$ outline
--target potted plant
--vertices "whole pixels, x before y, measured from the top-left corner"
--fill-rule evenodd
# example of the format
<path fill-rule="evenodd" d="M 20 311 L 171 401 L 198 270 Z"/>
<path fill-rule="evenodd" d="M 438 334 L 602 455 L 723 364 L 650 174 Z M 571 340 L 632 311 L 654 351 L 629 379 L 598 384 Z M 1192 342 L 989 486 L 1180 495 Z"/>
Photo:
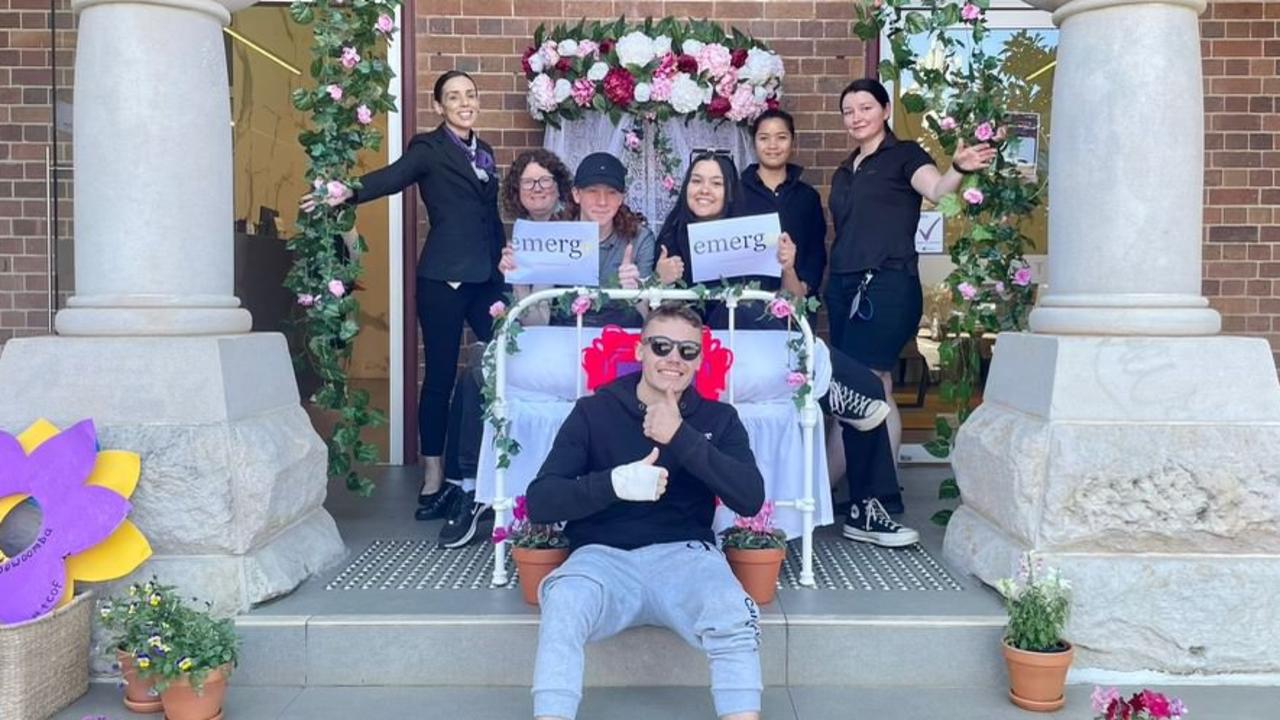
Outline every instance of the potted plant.
<path fill-rule="evenodd" d="M 1060 709 L 1065 703 L 1064 691 L 1066 676 L 1074 655 L 1074 647 L 1062 637 L 1070 606 L 1070 583 L 1055 569 L 1046 569 L 1041 561 L 1033 561 L 1028 554 L 1023 558 L 1018 579 L 1005 578 L 997 582 L 997 589 L 1003 597 L 1009 614 L 1009 622 L 1003 642 L 1003 650 L 1008 668 L 1011 686 L 1009 694 L 1014 704 L 1026 710 L 1050 712 Z"/>
<path fill-rule="evenodd" d="M 146 648 L 136 654 L 140 678 L 153 678 L 160 695 L 167 720 L 219 720 L 229 677 L 238 660 L 239 642 L 231 619 L 215 619 L 208 612 L 181 606 L 160 624 L 157 634 L 148 638 Z M 146 668 L 142 665 L 144 658 L 148 660 Z"/>
<path fill-rule="evenodd" d="M 786 533 L 773 526 L 773 501 L 766 501 L 758 514 L 750 518 L 737 517 L 733 525 L 722 532 L 722 542 L 730 567 L 747 593 L 759 605 L 767 604 L 775 598 L 778 575 L 786 553 Z"/>
<path fill-rule="evenodd" d="M 1106 688 L 1096 687 L 1091 697 L 1093 710 L 1095 714 L 1094 720 L 1181 720 L 1187 713 L 1187 709 L 1180 699 L 1167 697 L 1160 693 L 1145 689 L 1135 694 L 1128 700 L 1124 700 L 1116 688 Z"/>
<path fill-rule="evenodd" d="M 146 583 L 129 585 L 126 597 L 106 599 L 98 608 L 103 627 L 114 635 L 116 659 L 124 684 L 123 704 L 131 711 L 144 714 L 160 712 L 162 705 L 158 692 L 154 689 L 155 679 L 139 677 L 138 672 L 151 664 L 150 656 L 146 651 L 148 639 L 156 634 L 159 628 L 182 604 L 173 587 L 159 584 L 154 578 Z M 142 660 L 143 668 L 139 668 L 138 653 L 147 656 Z"/>
<path fill-rule="evenodd" d="M 495 544 L 505 541 L 511 543 L 513 557 L 516 563 L 518 576 L 524 601 L 531 605 L 538 605 L 538 589 L 542 580 L 569 557 L 569 544 L 559 525 L 543 525 L 529 522 L 525 496 L 518 496 L 515 500 L 512 521 L 505 527 L 494 528 L 492 539 Z"/>

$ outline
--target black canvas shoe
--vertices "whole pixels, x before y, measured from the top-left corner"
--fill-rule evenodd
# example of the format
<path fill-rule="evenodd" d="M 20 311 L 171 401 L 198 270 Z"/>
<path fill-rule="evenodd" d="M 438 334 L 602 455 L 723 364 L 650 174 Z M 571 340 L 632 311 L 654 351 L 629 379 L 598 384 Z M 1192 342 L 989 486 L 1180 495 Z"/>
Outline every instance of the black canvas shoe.
<path fill-rule="evenodd" d="M 454 549 L 466 546 L 478 535 L 479 528 L 484 521 L 492 521 L 494 513 L 490 505 L 474 502 L 474 492 L 461 492 L 458 500 L 439 534 L 438 545 L 445 548 Z"/>
<path fill-rule="evenodd" d="M 919 541 L 918 531 L 903 526 L 892 520 L 877 498 L 868 498 L 851 506 L 849 515 L 843 527 L 843 536 L 848 539 L 893 548 L 909 546 Z"/>
<path fill-rule="evenodd" d="M 865 432 L 876 428 L 883 424 L 890 413 L 891 408 L 885 401 L 869 397 L 857 392 L 846 386 L 833 380 L 830 384 L 829 390 L 825 400 L 838 421 L 849 424 L 858 431 Z"/>
<path fill-rule="evenodd" d="M 459 486 L 446 482 L 437 492 L 429 495 L 420 495 L 418 500 L 419 506 L 415 512 L 415 519 L 419 521 L 428 521 L 443 518 L 449 515 L 454 504 L 463 493 Z"/>

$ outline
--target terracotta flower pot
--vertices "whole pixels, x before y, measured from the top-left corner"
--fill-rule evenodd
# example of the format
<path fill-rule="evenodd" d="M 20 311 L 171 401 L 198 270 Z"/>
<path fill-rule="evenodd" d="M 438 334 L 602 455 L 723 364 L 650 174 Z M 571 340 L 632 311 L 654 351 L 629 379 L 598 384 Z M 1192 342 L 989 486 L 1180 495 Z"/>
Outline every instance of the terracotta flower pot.
<path fill-rule="evenodd" d="M 777 582 L 781 566 L 786 554 L 786 548 L 756 549 L 728 548 L 726 554 L 731 569 L 749 596 L 760 606 L 772 601 L 776 594 Z"/>
<path fill-rule="evenodd" d="M 1074 646 L 1064 642 L 1066 649 L 1059 652 L 1046 653 L 1026 651 L 1015 648 L 1004 642 L 1003 650 L 1008 669 L 1011 687 L 1009 694 L 1011 701 L 1020 708 L 1041 712 L 1054 712 L 1065 705 L 1064 689 L 1067 673 L 1074 657 Z"/>
<path fill-rule="evenodd" d="M 566 561 L 569 555 L 569 548 L 537 549 L 514 547 L 511 553 L 517 565 L 519 581 L 524 601 L 531 605 L 538 606 L 538 590 L 541 580 Z"/>
<path fill-rule="evenodd" d="M 123 705 L 132 712 L 144 714 L 161 712 L 162 702 L 158 694 L 154 694 L 154 679 L 149 678 L 143 679 L 138 677 L 131 653 L 117 649 L 116 655 L 124 685 Z"/>
<path fill-rule="evenodd" d="M 197 693 L 190 683 L 189 676 L 184 675 L 171 682 L 161 695 L 166 720 L 222 720 L 222 707 L 227 688 L 227 675 L 230 667 L 225 666 L 209 672 L 206 676 L 201 692 Z"/>

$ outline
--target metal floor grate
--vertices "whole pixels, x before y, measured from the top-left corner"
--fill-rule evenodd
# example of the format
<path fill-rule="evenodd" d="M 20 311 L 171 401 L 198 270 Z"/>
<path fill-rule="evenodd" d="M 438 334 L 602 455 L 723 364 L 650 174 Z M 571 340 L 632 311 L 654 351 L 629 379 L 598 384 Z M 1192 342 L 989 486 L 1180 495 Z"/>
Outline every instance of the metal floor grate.
<path fill-rule="evenodd" d="M 484 590 L 491 589 L 490 579 L 493 565 L 493 547 L 487 543 L 476 543 L 458 550 L 441 549 L 431 540 L 380 539 L 374 541 L 358 555 L 326 586 L 327 590 Z M 962 591 L 961 585 L 919 544 L 899 549 L 888 549 L 835 537 L 814 536 L 814 573 L 818 589 L 860 591 Z M 792 542 L 779 578 L 779 588 L 799 589 L 800 543 Z M 509 588 L 516 588 L 514 563 L 508 554 Z"/>

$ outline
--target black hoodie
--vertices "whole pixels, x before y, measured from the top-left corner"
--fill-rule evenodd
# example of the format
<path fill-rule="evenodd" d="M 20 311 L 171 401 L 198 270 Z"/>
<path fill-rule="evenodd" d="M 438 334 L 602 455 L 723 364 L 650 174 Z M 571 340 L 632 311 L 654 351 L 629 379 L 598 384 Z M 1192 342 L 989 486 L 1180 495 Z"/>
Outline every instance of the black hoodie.
<path fill-rule="evenodd" d="M 669 445 L 660 445 L 643 434 L 645 408 L 636 395 L 639 372 L 619 378 L 590 396 L 579 399 L 559 430 L 551 450 L 526 495 L 529 518 L 534 524 L 567 521 L 566 532 L 574 549 L 591 543 L 631 550 L 652 544 L 682 541 L 714 541 L 712 526 L 716 497 L 737 514 L 750 517 L 759 512 L 764 500 L 763 480 L 749 445 L 747 433 L 732 405 L 703 399 L 691 386 L 678 401 L 682 422 Z M 656 464 L 669 469 L 666 493 L 656 502 L 619 501 L 612 488 L 612 468 L 643 459 L 655 446 L 661 450 Z"/>
<path fill-rule="evenodd" d="M 774 190 L 765 186 L 758 174 L 759 164 L 751 164 L 741 175 L 742 197 L 736 208 L 738 215 L 744 216 L 778 212 L 781 230 L 788 233 L 797 247 L 795 267 L 799 279 L 807 284 L 810 296 L 817 297 L 827 262 L 826 243 L 827 226 L 820 197 L 814 188 L 800 179 L 805 169 L 795 164 L 788 164 L 786 180 Z M 776 290 L 781 286 L 778 278 L 761 278 L 763 289 Z"/>

